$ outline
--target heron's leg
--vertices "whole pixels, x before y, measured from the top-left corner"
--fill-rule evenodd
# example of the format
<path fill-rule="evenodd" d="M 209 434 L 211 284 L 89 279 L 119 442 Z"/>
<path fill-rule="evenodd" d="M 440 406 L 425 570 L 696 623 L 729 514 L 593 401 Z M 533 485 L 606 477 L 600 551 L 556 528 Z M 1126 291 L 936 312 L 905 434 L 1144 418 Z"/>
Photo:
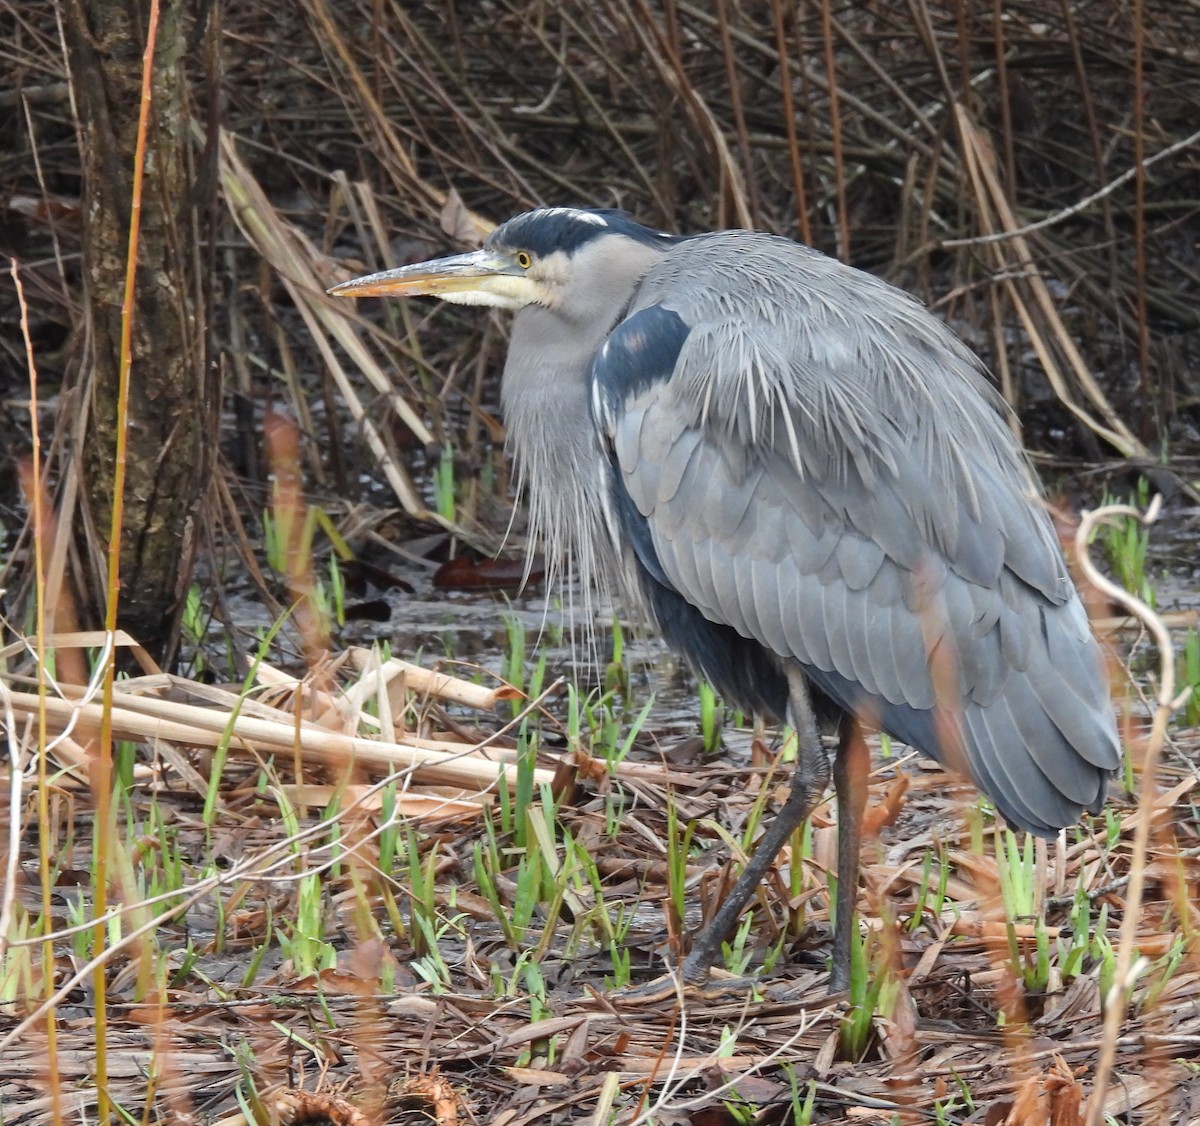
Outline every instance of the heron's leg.
<path fill-rule="evenodd" d="M 854 908 L 857 900 L 862 821 L 866 803 L 869 766 L 869 753 L 857 719 L 849 712 L 842 717 L 839 729 L 839 745 L 833 768 L 838 807 L 838 838 L 836 915 L 830 984 L 830 993 L 843 992 L 849 987 L 852 936 L 856 925 Z"/>
<path fill-rule="evenodd" d="M 829 760 L 822 746 L 804 675 L 798 668 L 788 668 L 790 716 L 798 739 L 797 761 L 787 799 L 758 844 L 753 855 L 710 923 L 697 937 L 681 968 L 683 981 L 692 984 L 703 982 L 720 953 L 721 944 L 732 931 L 746 904 L 754 894 L 767 870 L 785 843 L 825 793 L 830 777 Z"/>

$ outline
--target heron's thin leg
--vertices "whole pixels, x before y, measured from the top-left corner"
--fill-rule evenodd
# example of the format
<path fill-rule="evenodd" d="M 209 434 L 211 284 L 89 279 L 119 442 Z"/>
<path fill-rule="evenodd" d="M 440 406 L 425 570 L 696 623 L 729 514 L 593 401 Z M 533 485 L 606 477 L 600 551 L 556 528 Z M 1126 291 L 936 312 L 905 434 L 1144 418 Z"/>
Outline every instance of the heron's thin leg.
<path fill-rule="evenodd" d="M 681 966 L 681 976 L 686 983 L 697 984 L 705 980 L 713 963 L 719 955 L 721 944 L 733 930 L 737 920 L 746 904 L 754 894 L 771 863 L 791 835 L 823 796 L 829 782 L 830 770 L 829 760 L 822 746 L 804 675 L 799 669 L 788 669 L 791 716 L 798 740 L 797 761 L 788 798 L 759 842 L 752 857 L 710 923 L 699 935 Z"/>
<path fill-rule="evenodd" d="M 856 922 L 854 909 L 857 899 L 862 821 L 866 803 L 869 766 L 869 752 L 856 717 L 848 713 L 843 716 L 839 729 L 839 745 L 833 768 L 838 807 L 838 884 L 836 900 L 836 915 L 830 984 L 830 992 L 842 992 L 849 987 L 852 936 Z"/>

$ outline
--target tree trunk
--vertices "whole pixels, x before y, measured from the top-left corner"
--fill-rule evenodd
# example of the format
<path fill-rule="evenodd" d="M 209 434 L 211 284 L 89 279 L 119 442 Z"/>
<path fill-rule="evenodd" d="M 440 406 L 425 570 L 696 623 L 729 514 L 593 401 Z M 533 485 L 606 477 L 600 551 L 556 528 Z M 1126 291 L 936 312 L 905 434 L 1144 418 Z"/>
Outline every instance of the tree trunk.
<path fill-rule="evenodd" d="M 159 659 L 171 656 L 194 557 L 194 511 L 209 479 L 218 389 L 208 365 L 198 229 L 212 198 L 214 181 L 209 181 L 206 199 L 197 198 L 204 178 L 193 175 L 193 138 L 184 55 L 187 6 L 182 0 L 162 0 L 153 71 L 152 102 L 147 135 L 132 332 L 126 484 L 120 550 L 121 591 L 117 622 Z M 121 330 L 142 71 L 150 5 L 147 0 L 67 0 L 65 11 L 71 82 L 79 118 L 84 194 L 84 271 L 88 345 L 80 375 L 88 414 L 80 454 L 88 499 L 90 540 L 83 557 L 98 562 L 109 541 L 113 506 Z M 92 580 L 92 617 L 104 617 L 102 566 Z"/>

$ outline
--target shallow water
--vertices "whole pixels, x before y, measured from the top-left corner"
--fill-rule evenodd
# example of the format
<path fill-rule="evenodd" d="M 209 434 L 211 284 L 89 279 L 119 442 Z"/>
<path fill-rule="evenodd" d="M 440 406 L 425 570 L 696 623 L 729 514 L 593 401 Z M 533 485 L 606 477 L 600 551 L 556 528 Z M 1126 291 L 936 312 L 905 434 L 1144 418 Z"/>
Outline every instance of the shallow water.
<path fill-rule="evenodd" d="M 501 678 L 511 646 L 510 629 L 515 623 L 523 635 L 526 677 L 540 657 L 546 658 L 546 683 L 563 676 L 585 695 L 603 682 L 604 667 L 611 656 L 611 622 L 620 614 L 632 699 L 639 708 L 652 692 L 656 700 L 648 727 L 659 740 L 693 735 L 699 732 L 699 706 L 695 676 L 649 629 L 632 621 L 611 604 L 593 598 L 589 618 L 578 589 L 566 588 L 550 599 L 541 583 L 517 595 L 475 591 L 447 591 L 434 588 L 431 568 L 392 569 L 414 588 L 411 594 L 396 590 L 366 593 L 363 598 L 388 605 L 388 621 L 351 620 L 335 634 L 335 649 L 386 643 L 393 654 L 427 665 L 444 659 L 477 666 Z M 1200 613 L 1200 509 L 1179 507 L 1151 528 L 1146 570 L 1156 594 L 1159 612 L 1171 616 L 1176 647 L 1182 647 L 1188 622 Z M 229 599 L 235 622 L 248 631 L 269 629 L 272 621 L 250 592 Z M 1131 643 L 1136 631 L 1119 632 L 1116 643 L 1122 648 Z M 1099 544 L 1092 551 L 1104 571 L 1110 570 Z M 357 601 L 348 595 L 346 602 L 350 616 Z M 286 651 L 279 656 L 284 666 L 292 663 Z"/>

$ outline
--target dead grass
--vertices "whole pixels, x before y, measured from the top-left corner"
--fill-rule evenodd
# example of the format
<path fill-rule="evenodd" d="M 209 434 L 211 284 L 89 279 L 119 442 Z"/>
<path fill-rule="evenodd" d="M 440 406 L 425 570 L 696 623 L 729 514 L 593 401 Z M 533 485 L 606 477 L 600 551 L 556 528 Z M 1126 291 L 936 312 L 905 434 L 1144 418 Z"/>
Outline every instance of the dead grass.
<path fill-rule="evenodd" d="M 592 1121 L 602 1100 L 625 1122 L 640 1112 L 674 1118 L 691 1103 L 719 1106 L 715 1088 L 773 1118 L 812 1089 L 815 1122 L 898 1121 L 961 1120 L 1080 1123 L 1102 1040 L 1105 959 L 1096 955 L 1122 920 L 1136 808 L 1116 798 L 1111 816 L 1036 852 L 1030 886 L 1046 924 L 1050 975 L 1035 989 L 1018 975 L 1035 962 L 1039 928 L 1032 916 L 1010 932 L 1000 890 L 1007 854 L 965 787 L 924 763 L 875 760 L 861 911 L 876 941 L 872 972 L 890 982 L 862 1060 L 845 1060 L 838 1043 L 844 1004 L 824 997 L 820 955 L 828 925 L 826 873 L 832 865 L 835 829 L 819 812 L 807 856 L 785 854 L 758 902 L 751 946 L 785 945 L 788 957 L 755 983 L 717 980 L 703 992 L 647 1001 L 612 990 L 614 948 L 630 953 L 634 982 L 656 976 L 678 953 L 669 936 L 670 801 L 711 845 L 727 831 L 737 840 L 760 799 L 784 788 L 763 766 L 676 766 L 646 745 L 635 760 L 608 769 L 581 740 L 566 757 L 543 754 L 533 781 L 557 789 L 561 836 L 549 846 L 554 873 L 520 942 L 511 943 L 476 877 L 475 846 L 514 848 L 517 838 L 481 822 L 481 798 L 498 824 L 496 781 L 518 791 L 515 771 L 437 732 L 447 700 L 495 704 L 505 696 L 350 653 L 315 682 L 283 681 L 267 669 L 250 692 L 226 693 L 158 676 L 122 687 L 115 728 L 143 745 L 132 779 L 119 787 L 115 890 L 105 954 L 110 1020 L 109 1093 L 126 1113 L 230 1121 L 238 1108 L 272 1108 L 288 1089 L 339 1095 L 372 1120 L 401 1121 L 412 1076 L 439 1074 L 461 1118 Z M 1105 1112 L 1124 1122 L 1186 1121 L 1194 1113 L 1200 1022 L 1195 903 L 1200 842 L 1188 810 L 1198 788 L 1192 767 L 1160 769 L 1161 802 L 1145 868 L 1145 899 L 1133 933 L 1143 962 L 1122 1023 Z M 92 836 L 70 741 L 49 743 L 55 775 L 52 824 L 40 828 L 53 844 L 57 1058 L 63 1105 L 88 1114 L 93 1033 L 86 988 L 90 969 L 68 927 L 87 898 Z M 51 1122 L 45 1082 L 46 1043 L 34 930 L 7 946 L 0 1026 L 5 1122 Z M 315 937 L 331 950 L 331 964 L 304 975 L 271 934 L 298 926 L 302 879 L 319 876 L 322 907 Z M 23 866 L 8 893 L 15 921 L 38 917 L 37 874 Z M 381 835 L 415 823 L 419 853 L 380 868 Z M 438 953 L 445 975 L 430 981 L 417 917 L 429 905 L 440 922 Z M 688 861 L 689 901 L 710 906 L 717 867 L 698 857 Z M 213 729 L 228 739 L 212 816 L 204 815 Z M 500 902 L 513 912 L 519 856 L 540 853 L 531 841 L 511 854 Z M 27 798 L 17 794 L 20 821 L 0 824 L 13 848 L 31 826 Z M 422 750 L 411 774 L 389 768 L 402 743 Z M 571 868 L 572 843 L 594 859 L 597 884 Z M 1083 918 L 1089 952 L 1070 970 L 1066 956 Z M 72 738 L 87 738 L 89 705 L 76 699 Z M 37 706 L 9 693 L 18 732 Z M 157 716 L 154 734 L 131 730 L 124 715 Z M 377 722 L 380 693 L 388 696 L 393 744 Z M 615 948 L 605 937 L 623 912 L 632 921 Z M 571 900 L 571 912 L 554 916 L 552 886 Z M 445 765 L 483 780 L 468 793 Z M 382 796 L 385 777 L 399 793 L 390 805 Z M 421 888 L 415 870 L 432 872 L 433 887 Z M 25 763 L 34 749 L 10 744 Z"/>
<path fill-rule="evenodd" d="M 7 1061 L 2 1103 L 6 1122 L 55 1122 L 65 1104 L 92 1113 L 95 1037 L 87 986 L 100 965 L 107 981 L 107 1096 L 124 1115 L 211 1121 L 404 1121 L 409 1113 L 506 1121 L 674 1118 L 694 1110 L 821 1122 L 910 1121 L 1083 1124 L 1085 1113 L 1125 1122 L 1186 1121 L 1193 1113 L 1200 1044 L 1196 886 L 1199 881 L 1194 731 L 1148 776 L 1139 765 L 1162 733 L 1127 732 L 1140 806 L 1116 792 L 1105 816 L 1033 848 L 996 828 L 968 788 L 926 762 L 875 753 L 860 904 L 874 995 L 860 1045 L 848 1055 L 846 999 L 826 997 L 822 984 L 836 829 L 822 809 L 765 881 L 745 947 L 730 954 L 738 969 L 773 962 L 748 980 L 720 973 L 704 990 L 626 991 L 679 960 L 685 929 L 675 912 L 684 877 L 687 901 L 711 913 L 724 878 L 720 862 L 681 850 L 674 816 L 715 851 L 742 852 L 786 784 L 766 746 L 753 741 L 749 764 L 677 765 L 685 750 L 646 740 L 624 761 L 603 717 L 565 727 L 552 690 L 466 742 L 466 709 L 490 713 L 520 698 L 510 687 L 489 688 L 366 651 L 347 651 L 298 680 L 263 662 L 238 690 L 197 684 L 153 670 L 117 685 L 110 717 L 115 739 L 136 741 L 140 753 L 118 768 L 105 942 L 90 946 L 92 830 L 88 781 L 100 715 L 94 688 L 4 680 L 10 752 L 23 769 L 9 776 L 7 856 L 48 854 L 54 898 L 49 909 L 33 867 L 20 866 L 0 902 L 0 1055 Z M 43 760 L 52 795 L 50 819 L 34 823 L 32 795 L 16 787 Z M 526 722 L 540 715 L 540 742 L 564 735 L 568 753 L 537 752 Z M 98 644 L 97 635 L 46 638 L 54 652 Z M 609 701 L 623 733 L 636 701 Z M 1105 1094 L 1094 1095 L 1098 1066 L 1107 1051 Z M 54 1073 L 48 1074 L 47 1012 L 52 1013 Z M 25 647 L 2 654 L 18 666 Z"/>

